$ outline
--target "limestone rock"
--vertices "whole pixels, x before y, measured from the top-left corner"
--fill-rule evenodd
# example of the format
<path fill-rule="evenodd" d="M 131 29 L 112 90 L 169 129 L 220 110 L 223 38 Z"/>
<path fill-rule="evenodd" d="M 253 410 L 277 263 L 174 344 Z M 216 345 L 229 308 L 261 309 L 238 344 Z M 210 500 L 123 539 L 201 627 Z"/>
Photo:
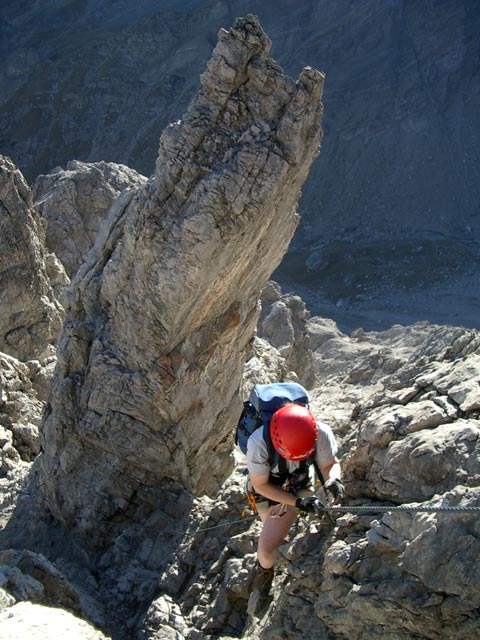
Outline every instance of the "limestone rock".
<path fill-rule="evenodd" d="M 22 551 L 11 550 L 0 552 L 0 574 L 2 581 L 2 587 L 10 593 L 17 601 L 24 600 L 32 601 L 69 610 L 77 615 L 82 615 L 82 607 L 80 595 L 76 591 L 54 565 L 43 556 L 26 550 Z"/>
<path fill-rule="evenodd" d="M 478 388 L 480 381 L 480 345 L 478 331 L 437 327 L 417 349 L 414 357 L 382 382 L 382 386 L 359 411 L 356 420 L 357 427 L 350 438 L 351 446 L 356 441 L 353 452 L 348 459 L 345 467 L 352 489 L 352 495 L 364 494 L 401 502 L 426 499 L 451 489 L 458 484 L 480 485 L 480 414 L 478 404 Z M 442 341 L 448 348 L 438 348 Z"/>
<path fill-rule="evenodd" d="M 70 277 L 74 275 L 85 259 L 88 252 L 93 245 L 99 229 L 113 203 L 125 189 L 134 189 L 145 183 L 147 179 L 126 166 L 108 162 L 87 163 L 76 161 L 70 161 L 65 170 L 57 168 L 52 173 L 38 176 L 33 187 L 33 194 L 36 208 L 46 223 L 46 242 L 50 251 L 60 259 Z"/>
<path fill-rule="evenodd" d="M 44 230 L 40 219 L 33 208 L 32 194 L 22 175 L 8 157 L 0 156 L 0 290 L 2 302 L 0 310 L 0 350 L 21 360 L 45 358 L 54 353 L 54 347 L 63 317 L 63 309 L 58 301 L 53 288 L 59 283 L 60 275 L 56 275 L 53 282 L 50 278 L 51 268 L 47 268 L 47 255 Z"/>
<path fill-rule="evenodd" d="M 282 293 L 278 284 L 270 280 L 265 286 L 260 297 L 261 314 L 258 321 L 256 335 L 251 344 L 251 351 L 244 368 L 241 395 L 243 400 L 247 399 L 253 384 L 263 384 L 281 381 L 298 381 L 308 389 L 315 385 L 315 376 L 311 350 L 309 346 L 308 321 L 308 312 L 303 302 L 299 297 Z"/>
<path fill-rule="evenodd" d="M 298 381 L 298 377 L 294 372 L 288 371 L 286 361 L 280 354 L 268 341 L 255 337 L 252 342 L 249 357 L 245 364 L 244 373 L 241 390 L 241 397 L 243 401 L 247 400 L 250 393 L 251 389 L 254 384 L 264 384 L 287 380 Z"/>
<path fill-rule="evenodd" d="M 25 364 L 5 354 L 0 354 L 0 453 L 1 469 L 4 474 L 8 473 L 20 460 L 27 462 L 32 461 L 39 452 L 40 448 L 40 428 L 44 403 L 38 397 L 32 383 L 31 369 Z"/>
<path fill-rule="evenodd" d="M 262 291 L 261 302 L 262 310 L 257 329 L 258 336 L 268 341 L 270 345 L 277 349 L 280 355 L 285 361 L 285 365 L 288 371 L 295 372 L 300 382 L 307 388 L 313 387 L 315 383 L 315 373 L 312 358 L 312 352 L 309 341 L 308 324 L 309 314 L 304 303 L 300 297 L 290 294 L 282 294 L 280 286 L 271 280 Z"/>
<path fill-rule="evenodd" d="M 189 639 L 210 631 L 221 638 L 240 637 L 253 639 L 354 637 L 363 640 L 379 636 L 390 638 L 434 637 L 461 640 L 474 636 L 478 625 L 478 583 L 476 567 L 479 548 L 478 514 L 454 513 L 399 513 L 337 516 L 335 526 L 316 518 L 301 519 L 280 551 L 281 556 L 274 583 L 274 597 L 267 615 L 261 620 L 248 619 L 246 609 L 259 523 L 238 522 L 238 531 L 226 538 L 221 528 L 214 529 L 218 544 L 211 549 L 213 531 L 202 532 L 202 521 L 214 527 L 222 523 L 220 505 L 226 502 L 225 523 L 241 510 L 241 475 L 230 477 L 210 510 L 209 520 L 194 507 L 199 531 L 194 541 L 184 538 L 176 550 L 177 581 L 168 578 L 161 580 L 162 598 L 171 595 L 189 629 Z M 469 392 L 478 386 L 477 361 L 480 333 L 460 328 L 436 327 L 423 323 L 409 327 L 396 326 L 386 332 L 342 335 L 331 322 L 314 319 L 318 338 L 317 363 L 324 361 L 328 373 L 313 390 L 314 411 L 333 424 L 341 443 L 341 455 L 350 497 L 346 504 L 372 504 L 370 497 L 410 503 L 410 507 L 423 506 L 479 506 L 478 414 Z M 398 428 L 388 431 L 379 424 L 367 451 L 364 439 L 368 419 L 375 428 L 375 409 L 401 414 Z M 450 388 L 471 412 L 460 411 L 448 395 Z M 259 368 L 265 377 L 276 373 L 278 361 L 271 357 L 272 369 Z M 368 483 L 362 477 L 362 462 L 368 462 Z M 196 575 L 188 573 L 192 562 L 200 562 Z M 344 415 L 336 406 L 346 394 Z M 142 624 L 151 629 L 148 614 Z M 248 381 L 253 369 L 244 370 Z M 272 355 L 280 352 L 270 345 Z"/>
<path fill-rule="evenodd" d="M 172 598 L 168 596 L 164 596 L 157 599 L 152 605 L 146 616 L 147 624 L 142 630 L 138 638 L 153 640 L 181 640 L 187 636 L 188 627 L 183 618 L 180 608 L 174 603 Z"/>
<path fill-rule="evenodd" d="M 178 519 L 175 527 L 177 531 L 176 545 L 168 548 L 168 563 L 165 557 L 165 546 L 157 585 L 162 595 L 155 597 L 148 611 L 138 622 L 138 638 L 144 640 L 157 640 L 161 638 L 177 638 L 173 633 L 184 633 L 183 637 L 199 640 L 207 634 L 214 634 L 221 638 L 236 637 L 249 637 L 242 635 L 246 620 L 246 609 L 255 561 L 255 541 L 259 531 L 258 523 L 240 515 L 246 504 L 243 469 L 239 468 L 232 474 L 214 501 L 204 498 L 197 500 L 191 507 L 185 529 L 178 531 Z M 122 573 L 131 576 L 133 566 L 131 560 Z M 155 544 L 162 544 L 159 538 Z"/>
<path fill-rule="evenodd" d="M 182 120 L 168 127 L 162 135 L 155 177 L 135 193 L 125 192 L 113 205 L 92 251 L 71 284 L 65 325 L 58 345 L 59 362 L 49 415 L 44 426 L 44 453 L 41 466 L 43 490 L 55 517 L 88 536 L 91 544 L 105 544 L 117 526 L 146 514 L 159 504 L 160 495 L 177 483 L 195 494 L 215 491 L 232 468 L 230 433 L 238 412 L 241 372 L 258 317 L 257 302 L 259 292 L 284 254 L 299 220 L 294 210 L 310 165 L 320 149 L 323 75 L 305 67 L 296 83 L 284 74 L 277 64 L 267 57 L 270 42 L 254 16 L 238 20 L 230 31 L 220 30 L 218 45 L 201 79 L 202 87 Z"/>
<path fill-rule="evenodd" d="M 98 598 L 109 603 L 109 622 L 136 640 L 199 640 L 210 634 L 222 640 L 238 637 L 254 640 L 353 637 L 364 640 L 384 635 L 389 639 L 418 637 L 463 640 L 474 637 L 478 626 L 478 513 L 397 513 L 337 516 L 333 527 L 325 518 L 301 517 L 280 550 L 272 603 L 265 618 L 255 621 L 246 614 L 260 524 L 250 518 L 244 493 L 243 458 L 213 498 L 194 498 L 188 491 L 164 484 L 160 493 L 151 490 L 157 502 L 141 520 L 125 521 L 121 532 L 93 564 Z M 475 390 L 480 333 L 460 328 L 436 327 L 423 323 L 407 327 L 396 326 L 385 332 L 343 334 L 330 321 L 314 318 L 306 322 L 306 331 L 311 337 L 313 321 L 317 344 L 315 363 L 326 372 L 311 391 L 315 413 L 333 425 L 339 439 L 351 505 L 419 500 L 423 506 L 479 506 L 478 410 L 472 398 Z M 245 370 L 244 386 L 252 375 L 270 376 L 289 375 L 280 352 L 263 338 L 255 338 L 252 358 Z M 11 580 L 17 580 L 35 598 L 42 591 L 34 575 L 12 565 Z M 374 418 L 389 413 L 398 413 L 398 425 L 390 431 Z"/>
<path fill-rule="evenodd" d="M 464 639 L 475 636 L 479 622 L 478 613 L 479 599 L 478 578 L 474 569 L 480 550 L 478 516 L 446 513 L 442 514 L 387 514 L 370 522 L 362 534 L 360 523 L 355 526 L 357 533 L 353 534 L 351 526 L 338 531 L 339 538 L 326 552 L 323 570 L 323 580 L 314 603 L 315 614 L 325 622 L 333 632 L 348 636 L 353 634 L 361 640 L 378 636 L 393 638 L 429 637 Z M 479 506 L 478 492 L 460 487 L 432 502 L 433 506 L 440 504 Z"/>
<path fill-rule="evenodd" d="M 358 330 L 349 335 L 342 332 L 333 320 L 316 317 L 307 320 L 307 331 L 316 383 L 310 394 L 315 415 L 331 424 L 340 440 L 345 436 L 352 433 L 355 417 L 368 403 L 373 396 L 385 393 L 385 381 L 404 366 L 416 360 L 416 355 L 427 340 L 431 340 L 439 328 L 425 323 L 419 323 L 406 327 L 397 325 L 384 332 L 368 332 Z M 407 380 L 404 387 L 397 395 L 407 397 L 415 394 Z"/>
<path fill-rule="evenodd" d="M 87 622 L 76 617 L 72 614 L 61 609 L 48 607 L 28 602 L 21 602 L 0 611 L 0 623 L 2 640 L 19 640 L 19 638 L 29 638 L 29 640 L 52 640 L 52 638 L 67 638 L 71 640 L 109 640 L 106 636 Z"/>

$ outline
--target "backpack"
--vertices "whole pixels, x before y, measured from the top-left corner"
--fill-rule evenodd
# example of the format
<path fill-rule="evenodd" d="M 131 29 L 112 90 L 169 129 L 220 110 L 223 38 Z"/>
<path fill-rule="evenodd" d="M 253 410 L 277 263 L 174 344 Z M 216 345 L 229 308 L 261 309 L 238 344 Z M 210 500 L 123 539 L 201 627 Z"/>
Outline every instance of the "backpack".
<path fill-rule="evenodd" d="M 248 401 L 244 402 L 244 407 L 236 428 L 235 442 L 246 455 L 248 438 L 259 428 L 263 426 L 263 436 L 269 450 L 269 463 L 272 468 L 278 463 L 281 458 L 275 450 L 271 441 L 269 426 L 273 414 L 287 402 L 293 402 L 307 407 L 309 401 L 308 394 L 304 387 L 297 383 L 273 383 L 271 384 L 255 385 L 251 391 Z"/>

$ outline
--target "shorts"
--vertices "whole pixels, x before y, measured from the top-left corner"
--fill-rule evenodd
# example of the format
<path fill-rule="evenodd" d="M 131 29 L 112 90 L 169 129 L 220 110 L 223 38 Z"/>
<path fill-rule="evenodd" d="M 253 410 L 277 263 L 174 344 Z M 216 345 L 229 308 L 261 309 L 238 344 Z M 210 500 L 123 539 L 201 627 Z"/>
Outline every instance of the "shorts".
<path fill-rule="evenodd" d="M 274 503 L 254 492 L 248 476 L 247 475 L 246 486 L 246 493 L 253 493 L 255 496 L 255 506 L 259 515 L 264 515 L 270 510 L 272 516 L 279 516 L 286 510 L 293 510 L 296 512 L 300 512 L 297 508 L 292 506 L 279 503 Z M 306 487 L 299 489 L 295 492 L 295 495 L 302 498 L 311 496 L 314 492 L 312 486 L 308 485 Z"/>

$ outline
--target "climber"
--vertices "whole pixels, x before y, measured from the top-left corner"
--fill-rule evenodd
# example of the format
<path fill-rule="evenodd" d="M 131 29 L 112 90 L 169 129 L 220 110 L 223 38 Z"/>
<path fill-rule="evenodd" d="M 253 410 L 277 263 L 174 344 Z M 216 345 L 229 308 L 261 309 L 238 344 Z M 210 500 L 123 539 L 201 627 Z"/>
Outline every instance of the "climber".
<path fill-rule="evenodd" d="M 338 504 L 346 493 L 340 479 L 341 471 L 337 453 L 338 448 L 331 428 L 324 423 L 318 423 L 308 408 L 292 403 L 287 403 L 275 412 L 270 422 L 269 432 L 273 446 L 279 456 L 277 465 L 271 468 L 263 429 L 258 429 L 249 437 L 247 447 L 247 466 L 250 484 L 256 499 L 255 505 L 263 526 L 258 542 L 256 570 L 249 603 L 249 612 L 258 616 L 268 604 L 278 548 L 288 533 L 299 512 L 315 512 L 316 499 L 313 495 L 306 461 L 313 456 L 317 472 L 321 472 L 324 488 L 332 495 L 334 503 Z"/>

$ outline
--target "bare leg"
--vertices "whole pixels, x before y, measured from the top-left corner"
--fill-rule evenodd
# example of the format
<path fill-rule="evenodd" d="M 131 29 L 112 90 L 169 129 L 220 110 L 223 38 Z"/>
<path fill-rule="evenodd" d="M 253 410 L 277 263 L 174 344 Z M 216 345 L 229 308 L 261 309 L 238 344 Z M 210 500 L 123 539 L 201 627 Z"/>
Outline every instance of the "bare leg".
<path fill-rule="evenodd" d="M 278 548 L 288 533 L 297 516 L 297 511 L 291 508 L 287 508 L 281 517 L 272 517 L 272 508 L 266 514 L 260 514 L 263 524 L 263 528 L 259 538 L 257 555 L 260 565 L 265 569 L 269 569 L 275 564 Z"/>

